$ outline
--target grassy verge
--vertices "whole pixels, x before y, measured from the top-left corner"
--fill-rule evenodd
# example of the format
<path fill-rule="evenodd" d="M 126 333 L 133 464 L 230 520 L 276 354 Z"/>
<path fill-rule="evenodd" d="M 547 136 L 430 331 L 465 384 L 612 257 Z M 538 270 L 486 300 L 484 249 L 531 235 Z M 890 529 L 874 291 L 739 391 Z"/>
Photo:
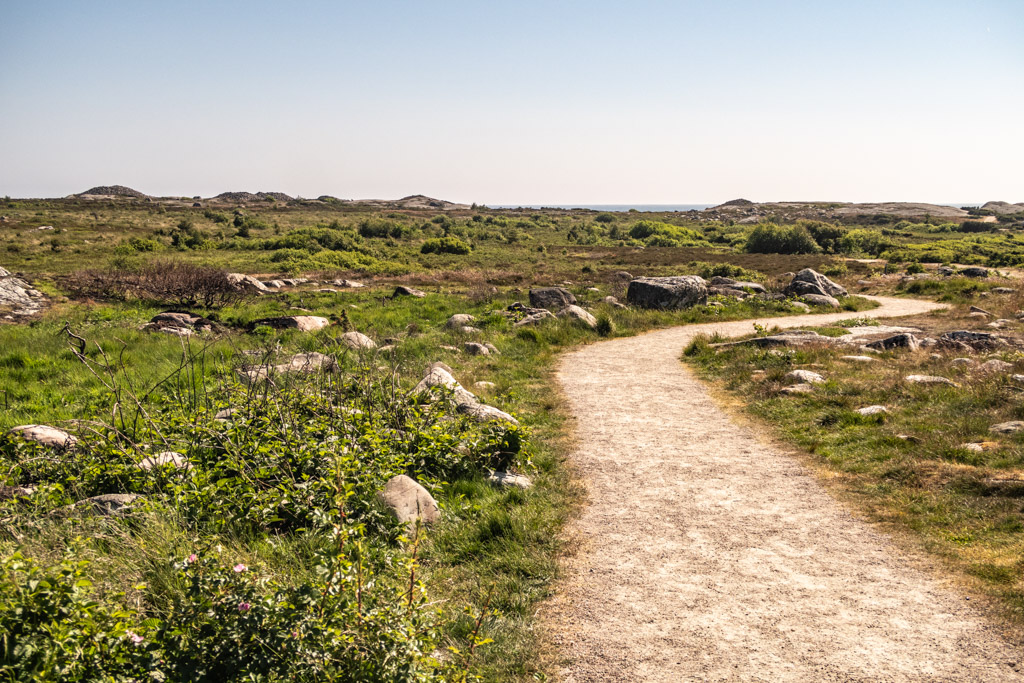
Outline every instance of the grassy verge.
<path fill-rule="evenodd" d="M 1024 385 L 1012 375 L 1024 371 L 1024 357 L 1016 346 L 1004 346 L 989 353 L 969 354 L 931 349 L 880 353 L 874 362 L 859 362 L 841 357 L 862 352 L 821 344 L 783 350 L 737 346 L 715 349 L 703 338 L 689 347 L 684 358 L 704 376 L 722 387 L 773 433 L 806 452 L 829 473 L 828 480 L 844 492 L 870 517 L 908 534 L 962 576 L 977 590 L 995 599 L 1002 612 L 1017 624 L 1024 622 L 1024 512 L 1024 434 L 995 434 L 990 426 L 1024 418 L 1020 400 Z M 962 306 L 945 313 L 917 318 L 903 324 L 922 325 L 925 334 L 974 327 L 993 332 Z M 796 368 L 820 373 L 827 381 L 807 394 L 781 394 L 780 389 L 796 382 L 784 376 Z M 912 374 L 949 377 L 957 386 L 910 383 L 905 379 Z M 1018 297 L 990 298 L 985 302 L 997 314 L 1016 309 Z M 991 359 L 1012 364 L 994 372 L 982 370 L 980 364 Z M 872 405 L 886 406 L 886 413 L 863 415 L 857 410 Z M 829 337 L 842 331 L 830 328 Z M 968 361 L 953 359 L 967 355 Z"/>

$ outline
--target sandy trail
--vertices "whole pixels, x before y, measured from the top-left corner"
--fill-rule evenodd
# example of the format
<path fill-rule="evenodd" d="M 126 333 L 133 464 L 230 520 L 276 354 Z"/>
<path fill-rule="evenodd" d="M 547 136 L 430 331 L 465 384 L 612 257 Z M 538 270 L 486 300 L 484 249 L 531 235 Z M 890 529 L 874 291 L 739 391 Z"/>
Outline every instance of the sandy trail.
<path fill-rule="evenodd" d="M 561 678 L 565 681 L 810 681 L 1023 680 L 1017 668 L 1021 656 L 965 599 L 907 559 L 890 541 L 840 506 L 795 459 L 732 422 L 678 357 L 694 335 L 718 331 L 729 337 L 752 332 L 752 320 L 686 326 L 590 345 L 564 356 L 557 375 L 577 423 L 578 447 L 573 457 L 588 489 L 588 503 L 568 533 L 582 542 L 580 552 L 566 564 L 566 578 L 548 608 L 547 622 L 562 659 Z M 883 306 L 865 313 L 794 316 L 759 321 L 768 326 L 816 325 L 857 316 L 889 317 L 922 313 L 938 306 L 928 302 L 878 297 Z"/>

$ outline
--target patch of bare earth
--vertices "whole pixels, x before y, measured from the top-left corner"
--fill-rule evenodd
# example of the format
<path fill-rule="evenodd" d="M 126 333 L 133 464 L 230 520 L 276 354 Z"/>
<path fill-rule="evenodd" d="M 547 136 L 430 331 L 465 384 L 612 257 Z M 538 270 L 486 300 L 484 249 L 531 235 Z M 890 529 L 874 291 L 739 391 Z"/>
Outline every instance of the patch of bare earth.
<path fill-rule="evenodd" d="M 751 321 L 686 326 L 584 347 L 563 357 L 558 376 L 576 421 L 577 449 L 573 458 L 588 490 L 588 501 L 568 532 L 581 546 L 568 561 L 558 595 L 546 606 L 545 626 L 559 652 L 560 678 L 565 681 L 815 681 L 1020 680 L 1019 654 L 969 601 L 901 551 L 887 537 L 845 511 L 794 457 L 758 438 L 750 428 L 735 424 L 679 359 L 684 346 L 698 333 L 738 336 L 753 330 Z M 855 316 L 889 317 L 924 313 L 936 304 L 880 297 L 881 307 L 869 312 L 775 318 L 759 322 L 768 326 L 819 325 Z"/>

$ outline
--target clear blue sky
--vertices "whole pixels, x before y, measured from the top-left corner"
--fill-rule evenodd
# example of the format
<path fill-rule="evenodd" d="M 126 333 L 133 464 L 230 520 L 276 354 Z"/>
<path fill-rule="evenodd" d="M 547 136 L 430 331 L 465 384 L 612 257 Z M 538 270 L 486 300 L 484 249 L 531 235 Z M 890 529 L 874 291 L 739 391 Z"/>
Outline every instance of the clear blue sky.
<path fill-rule="evenodd" d="M 227 190 L 271 190 L 306 196 L 328 193 L 345 198 L 392 198 L 415 193 L 480 203 L 713 203 L 741 196 L 760 201 L 799 199 L 870 201 L 1024 201 L 1024 0 L 973 0 L 632 2 L 450 2 L 196 2 L 0 0 L 0 195 L 61 196 L 99 184 L 126 184 L 151 194 L 206 196 Z"/>

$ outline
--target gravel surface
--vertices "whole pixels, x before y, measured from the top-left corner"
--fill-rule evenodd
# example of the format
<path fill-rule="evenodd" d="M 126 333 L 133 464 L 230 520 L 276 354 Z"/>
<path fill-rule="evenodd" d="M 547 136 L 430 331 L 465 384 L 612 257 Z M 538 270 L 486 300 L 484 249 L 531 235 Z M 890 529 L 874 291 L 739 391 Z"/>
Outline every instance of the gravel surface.
<path fill-rule="evenodd" d="M 858 520 L 830 496 L 795 458 L 732 421 L 679 359 L 684 346 L 696 334 L 718 331 L 730 337 L 752 332 L 752 320 L 687 326 L 586 346 L 563 357 L 558 377 L 577 423 L 577 449 L 573 457 L 588 491 L 587 504 L 566 533 L 581 546 L 566 562 L 565 577 L 545 610 L 545 626 L 558 650 L 562 681 L 965 681 L 1022 680 L 1017 668 L 1021 656 L 967 600 L 865 522 Z M 768 326 L 818 325 L 853 317 L 914 315 L 938 307 L 928 302 L 878 297 L 883 306 L 869 312 L 798 316 L 759 321 Z"/>

